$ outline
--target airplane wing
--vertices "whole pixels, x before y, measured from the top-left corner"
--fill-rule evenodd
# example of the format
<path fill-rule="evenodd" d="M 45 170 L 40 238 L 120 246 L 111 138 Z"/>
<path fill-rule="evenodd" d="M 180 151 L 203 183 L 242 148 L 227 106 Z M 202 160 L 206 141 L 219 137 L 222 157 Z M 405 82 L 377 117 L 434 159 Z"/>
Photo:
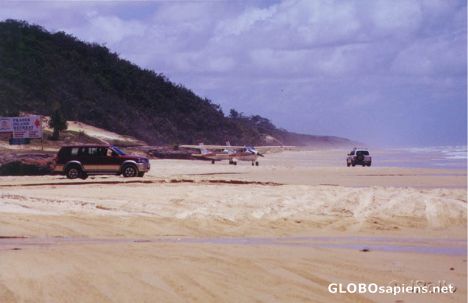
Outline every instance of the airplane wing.
<path fill-rule="evenodd" d="M 255 149 L 259 152 L 265 154 L 265 153 L 282 151 L 285 150 L 290 150 L 296 148 L 296 146 L 255 146 Z"/>
<path fill-rule="evenodd" d="M 195 149 L 199 149 L 203 148 L 211 150 L 214 149 L 218 149 L 235 148 L 241 148 L 244 146 L 235 146 L 217 145 L 202 145 L 204 146 L 196 145 L 179 145 L 179 148 L 186 148 Z"/>
<path fill-rule="evenodd" d="M 216 145 L 203 145 L 202 147 L 199 145 L 179 145 L 179 148 L 184 148 L 199 149 L 204 148 L 210 150 L 216 150 L 233 149 L 233 150 L 245 148 L 245 146 L 236 146 Z M 296 147 L 294 146 L 255 146 L 256 147 L 254 148 L 260 152 L 267 152 L 272 150 L 285 149 L 290 149 Z"/>

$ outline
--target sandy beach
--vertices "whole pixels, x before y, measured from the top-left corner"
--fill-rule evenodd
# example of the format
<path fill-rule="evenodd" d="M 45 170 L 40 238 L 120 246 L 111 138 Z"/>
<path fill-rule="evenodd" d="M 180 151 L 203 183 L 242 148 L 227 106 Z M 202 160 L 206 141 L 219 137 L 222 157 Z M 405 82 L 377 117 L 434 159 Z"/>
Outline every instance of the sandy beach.
<path fill-rule="evenodd" d="M 0 177 L 0 302 L 467 302 L 466 215 L 467 211 L 466 168 L 411 167 L 408 163 L 415 159 L 399 158 L 397 165 L 375 162 L 373 167 L 346 167 L 344 161 L 345 150 L 328 151 L 292 151 L 270 154 L 263 158 L 259 167 L 252 167 L 247 161 L 235 166 L 224 163 L 178 160 L 151 160 L 152 169 L 144 178 L 126 179 L 116 176 L 94 176 L 84 181 L 67 180 L 62 176 Z M 416 280 L 432 283 L 443 281 L 457 286 L 455 294 L 331 294 L 327 288 L 330 283 L 409 283 Z M 380 158 L 392 159 L 392 155 L 381 151 Z"/>

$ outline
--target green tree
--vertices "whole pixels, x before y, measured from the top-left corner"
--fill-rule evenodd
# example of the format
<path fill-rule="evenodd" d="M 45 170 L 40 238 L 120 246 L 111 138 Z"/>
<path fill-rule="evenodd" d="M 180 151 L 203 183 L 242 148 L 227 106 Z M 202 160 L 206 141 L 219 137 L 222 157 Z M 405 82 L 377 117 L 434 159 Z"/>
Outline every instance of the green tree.
<path fill-rule="evenodd" d="M 236 119 L 240 117 L 242 115 L 234 109 L 232 109 L 231 108 L 229 117 L 232 119 Z"/>
<path fill-rule="evenodd" d="M 59 140 L 60 132 L 61 131 L 65 130 L 68 128 L 68 124 L 62 113 L 58 108 L 57 110 L 56 110 L 52 113 L 51 118 L 49 122 L 49 127 L 53 128 L 53 131 L 52 140 Z"/>

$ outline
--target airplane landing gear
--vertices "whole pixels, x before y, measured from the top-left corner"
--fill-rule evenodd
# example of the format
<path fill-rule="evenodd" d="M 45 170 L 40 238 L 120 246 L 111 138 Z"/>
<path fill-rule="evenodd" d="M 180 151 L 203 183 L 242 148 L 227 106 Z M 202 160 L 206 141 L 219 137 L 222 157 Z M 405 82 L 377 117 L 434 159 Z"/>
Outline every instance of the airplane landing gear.
<path fill-rule="evenodd" d="M 232 160 L 229 160 L 229 164 L 232 165 L 237 165 L 237 162 Z"/>
<path fill-rule="evenodd" d="M 257 160 L 255 163 L 256 166 L 259 166 L 259 162 Z"/>
<path fill-rule="evenodd" d="M 212 160 L 211 163 L 214 164 L 215 164 L 215 160 Z"/>

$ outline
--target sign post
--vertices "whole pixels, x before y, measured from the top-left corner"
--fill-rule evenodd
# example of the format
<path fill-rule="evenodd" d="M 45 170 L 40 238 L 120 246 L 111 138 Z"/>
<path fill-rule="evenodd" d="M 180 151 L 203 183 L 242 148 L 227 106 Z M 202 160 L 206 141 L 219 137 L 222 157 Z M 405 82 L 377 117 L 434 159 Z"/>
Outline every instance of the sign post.
<path fill-rule="evenodd" d="M 44 151 L 44 135 L 42 131 L 42 123 L 43 119 L 42 118 L 44 117 L 40 116 L 41 126 L 41 151 Z"/>

